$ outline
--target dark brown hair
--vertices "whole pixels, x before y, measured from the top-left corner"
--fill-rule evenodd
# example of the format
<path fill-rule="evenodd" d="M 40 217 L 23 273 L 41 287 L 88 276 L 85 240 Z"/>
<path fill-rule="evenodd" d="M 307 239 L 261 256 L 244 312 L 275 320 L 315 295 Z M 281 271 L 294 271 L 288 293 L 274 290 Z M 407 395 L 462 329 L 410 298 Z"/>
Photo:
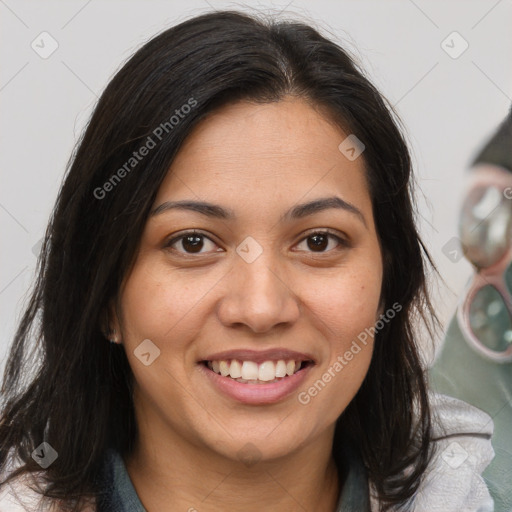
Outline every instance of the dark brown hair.
<path fill-rule="evenodd" d="M 363 155 L 379 240 L 384 254 L 383 304 L 385 309 L 398 302 L 403 309 L 377 333 L 370 369 L 356 396 L 338 420 L 334 443 L 348 438 L 358 448 L 384 511 L 392 506 L 404 506 L 414 494 L 430 459 L 431 420 L 425 375 L 419 357 L 414 326 L 420 316 L 428 322 L 434 318 L 425 283 L 425 264 L 433 265 L 415 227 L 410 154 L 393 110 L 346 51 L 305 23 L 272 19 L 268 21 L 234 11 L 220 11 L 194 17 L 157 35 L 138 50 L 115 75 L 103 93 L 70 161 L 42 246 L 34 289 L 12 343 L 3 382 L 0 433 L 0 469 L 5 468 L 10 450 L 24 462 L 11 476 L 41 470 L 30 454 L 44 439 L 58 451 L 58 459 L 45 470 L 48 496 L 67 500 L 95 494 L 98 489 L 94 476 L 99 471 L 107 448 L 112 447 L 127 455 L 138 433 L 131 396 L 132 374 L 122 345 L 108 343 L 102 332 L 104 314 L 111 300 L 116 300 L 121 283 L 133 264 L 142 232 L 159 187 L 183 142 L 202 118 L 227 103 L 243 99 L 259 102 L 276 102 L 288 94 L 303 98 L 366 144 Z M 172 124 L 154 149 L 108 189 L 108 198 L 99 197 L 113 175 L 164 121 Z M 197 103 L 175 125 L 169 121 L 175 110 L 192 99 Z"/>

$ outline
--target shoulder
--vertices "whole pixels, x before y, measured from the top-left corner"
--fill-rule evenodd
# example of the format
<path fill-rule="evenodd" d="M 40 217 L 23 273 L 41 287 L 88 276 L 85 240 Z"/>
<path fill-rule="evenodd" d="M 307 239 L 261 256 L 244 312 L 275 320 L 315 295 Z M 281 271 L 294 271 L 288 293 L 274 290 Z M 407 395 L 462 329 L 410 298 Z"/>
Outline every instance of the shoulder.
<path fill-rule="evenodd" d="M 482 477 L 482 473 L 494 457 L 494 451 L 491 443 L 494 427 L 491 417 L 481 410 L 465 402 L 449 396 L 431 392 L 429 396 L 433 420 L 432 438 L 433 448 L 433 457 L 416 494 L 406 510 L 410 512 L 494 512 L 494 504 L 486 484 Z M 379 504 L 373 492 L 371 498 L 371 511 L 375 512 L 379 510 Z"/>
<path fill-rule="evenodd" d="M 461 510 L 469 512 L 492 512 L 494 508 L 493 502 L 486 484 L 482 477 L 482 473 L 494 457 L 494 451 L 491 443 L 494 427 L 492 419 L 488 414 L 470 404 L 455 398 L 431 392 L 430 399 L 433 418 L 433 433 L 434 455 L 414 502 L 414 512 L 457 512 Z"/>

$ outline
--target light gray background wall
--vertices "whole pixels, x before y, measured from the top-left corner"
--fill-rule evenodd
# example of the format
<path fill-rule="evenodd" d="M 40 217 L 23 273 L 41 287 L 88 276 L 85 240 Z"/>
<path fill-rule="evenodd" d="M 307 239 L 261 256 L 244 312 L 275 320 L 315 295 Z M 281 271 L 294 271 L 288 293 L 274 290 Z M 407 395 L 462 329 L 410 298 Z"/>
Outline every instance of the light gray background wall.
<path fill-rule="evenodd" d="M 471 272 L 471 266 L 463 259 L 453 263 L 443 252 L 444 245 L 457 234 L 457 220 L 467 166 L 477 150 L 504 117 L 512 100 L 512 0 L 464 1 L 389 0 L 371 1 L 287 1 L 250 2 L 249 8 L 313 18 L 318 26 L 327 30 L 358 56 L 375 83 L 397 109 L 407 128 L 418 178 L 423 194 L 419 196 L 421 232 L 438 265 L 445 282 L 433 287 L 436 306 L 445 325 L 455 310 L 458 299 Z M 38 241 L 42 236 L 72 149 L 98 97 L 119 65 L 152 35 L 191 16 L 211 9 L 232 8 L 249 9 L 241 3 L 197 0 L 177 1 L 80 0 L 56 1 L 0 0 L 0 105 L 0 227 L 1 231 L 0 264 L 0 361 L 3 366 L 15 325 L 33 279 Z M 48 57 L 52 44 L 58 48 Z"/>

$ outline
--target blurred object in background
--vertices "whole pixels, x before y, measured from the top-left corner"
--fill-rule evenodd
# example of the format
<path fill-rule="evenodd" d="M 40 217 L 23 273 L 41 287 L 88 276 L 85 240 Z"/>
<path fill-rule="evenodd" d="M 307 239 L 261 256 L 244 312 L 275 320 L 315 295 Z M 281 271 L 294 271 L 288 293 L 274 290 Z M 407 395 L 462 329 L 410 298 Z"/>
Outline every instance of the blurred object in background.
<path fill-rule="evenodd" d="M 475 271 L 458 306 L 457 313 L 450 323 L 443 345 L 431 371 L 431 384 L 436 391 L 461 399 L 483 410 L 493 418 L 495 428 L 492 442 L 496 456 L 483 474 L 495 503 L 495 512 L 512 512 L 512 263 L 512 106 L 508 116 L 477 156 L 471 167 L 467 193 L 461 210 L 460 223 L 460 241 L 465 256 L 474 266 Z"/>
<path fill-rule="evenodd" d="M 512 171 L 494 164 L 477 162 L 474 166 L 470 188 L 463 205 L 460 220 L 460 229 L 461 243 L 465 257 L 472 263 L 475 269 L 475 274 L 467 287 L 464 297 L 457 310 L 458 321 L 465 338 L 475 350 L 485 357 L 498 362 L 512 362 L 512 297 L 505 279 L 506 272 L 512 261 Z M 512 124 L 508 122 L 503 126 L 512 134 L 509 128 Z M 488 154 L 488 147 L 483 154 Z M 502 128 L 498 134 L 504 133 Z"/>

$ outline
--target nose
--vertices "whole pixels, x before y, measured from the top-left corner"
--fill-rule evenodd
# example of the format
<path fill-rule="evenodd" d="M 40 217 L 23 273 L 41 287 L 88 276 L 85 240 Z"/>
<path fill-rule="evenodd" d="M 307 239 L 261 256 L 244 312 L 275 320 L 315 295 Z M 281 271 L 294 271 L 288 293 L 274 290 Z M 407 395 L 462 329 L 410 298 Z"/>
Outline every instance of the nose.
<path fill-rule="evenodd" d="M 225 326 L 233 328 L 245 325 L 252 331 L 256 333 L 264 333 L 279 325 L 291 325 L 298 320 L 300 314 L 299 299 L 291 288 L 291 283 L 281 277 L 278 272 L 270 268 L 270 261 L 263 254 L 252 263 L 248 263 L 241 258 L 236 262 L 232 270 L 226 277 L 226 290 L 218 306 L 217 313 L 220 320 Z"/>

